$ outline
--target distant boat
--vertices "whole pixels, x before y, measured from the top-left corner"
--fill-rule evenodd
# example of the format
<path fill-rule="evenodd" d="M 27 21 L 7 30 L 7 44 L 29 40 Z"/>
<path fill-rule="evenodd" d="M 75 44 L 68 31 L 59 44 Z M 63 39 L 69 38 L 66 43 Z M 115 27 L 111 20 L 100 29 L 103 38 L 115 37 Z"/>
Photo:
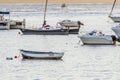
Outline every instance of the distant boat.
<path fill-rule="evenodd" d="M 96 45 L 111 45 L 116 44 L 116 37 L 115 36 L 107 35 L 103 34 L 102 32 L 92 31 L 92 32 L 84 34 L 85 35 L 78 36 L 81 40 L 83 43 L 83 44 Z"/>
<path fill-rule="evenodd" d="M 20 50 L 21 56 L 22 54 L 23 59 L 61 59 L 63 57 L 64 53 L 62 52 L 44 52 L 34 51 L 24 50 Z"/>
<path fill-rule="evenodd" d="M 109 19 L 110 18 L 115 22 L 120 22 L 120 16 L 112 16 L 112 14 L 116 1 L 117 0 L 115 0 L 112 7 L 111 11 L 109 15 Z"/>
<path fill-rule="evenodd" d="M 66 7 L 66 4 L 64 2 L 61 6 L 62 8 Z"/>

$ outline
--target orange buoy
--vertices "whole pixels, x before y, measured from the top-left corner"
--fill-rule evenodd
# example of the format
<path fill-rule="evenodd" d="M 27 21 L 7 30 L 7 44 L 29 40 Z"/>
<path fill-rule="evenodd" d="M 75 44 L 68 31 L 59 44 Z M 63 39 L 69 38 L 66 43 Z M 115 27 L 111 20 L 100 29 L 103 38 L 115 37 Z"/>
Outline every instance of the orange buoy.
<path fill-rule="evenodd" d="M 18 34 L 21 34 L 19 31 Z"/>

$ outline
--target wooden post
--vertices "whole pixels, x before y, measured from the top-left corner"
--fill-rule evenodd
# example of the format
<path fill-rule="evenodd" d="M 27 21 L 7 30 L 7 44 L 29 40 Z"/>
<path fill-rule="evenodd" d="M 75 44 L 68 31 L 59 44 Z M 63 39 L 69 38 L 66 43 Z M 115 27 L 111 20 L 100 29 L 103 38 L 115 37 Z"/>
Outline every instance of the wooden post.
<path fill-rule="evenodd" d="M 26 20 L 24 18 L 22 24 L 24 29 L 26 25 Z"/>
<path fill-rule="evenodd" d="M 67 30 L 69 34 L 69 29 L 70 27 L 68 25 L 68 30 Z"/>

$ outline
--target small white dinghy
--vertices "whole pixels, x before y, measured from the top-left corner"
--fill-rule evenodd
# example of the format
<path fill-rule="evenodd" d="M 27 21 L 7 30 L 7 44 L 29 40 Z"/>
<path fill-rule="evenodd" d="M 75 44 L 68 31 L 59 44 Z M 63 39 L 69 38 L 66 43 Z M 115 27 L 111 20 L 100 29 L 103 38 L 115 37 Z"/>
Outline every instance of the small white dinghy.
<path fill-rule="evenodd" d="M 65 52 L 46 52 L 34 51 L 24 50 L 20 50 L 21 56 L 22 54 L 23 59 L 61 59 L 63 57 L 64 53 Z"/>
<path fill-rule="evenodd" d="M 116 37 L 113 35 L 106 35 L 101 32 L 93 31 L 92 32 L 84 34 L 85 35 L 78 36 L 81 40 L 83 43 L 84 44 L 98 45 L 112 45 L 116 43 Z"/>

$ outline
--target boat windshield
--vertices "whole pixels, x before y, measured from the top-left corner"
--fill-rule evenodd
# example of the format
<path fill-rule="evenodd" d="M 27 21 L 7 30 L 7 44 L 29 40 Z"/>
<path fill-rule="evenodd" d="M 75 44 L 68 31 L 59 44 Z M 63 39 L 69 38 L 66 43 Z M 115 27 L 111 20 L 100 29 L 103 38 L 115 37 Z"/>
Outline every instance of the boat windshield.
<path fill-rule="evenodd" d="M 97 33 L 97 31 L 93 30 L 95 31 L 90 32 L 89 35 L 92 35 Z"/>

